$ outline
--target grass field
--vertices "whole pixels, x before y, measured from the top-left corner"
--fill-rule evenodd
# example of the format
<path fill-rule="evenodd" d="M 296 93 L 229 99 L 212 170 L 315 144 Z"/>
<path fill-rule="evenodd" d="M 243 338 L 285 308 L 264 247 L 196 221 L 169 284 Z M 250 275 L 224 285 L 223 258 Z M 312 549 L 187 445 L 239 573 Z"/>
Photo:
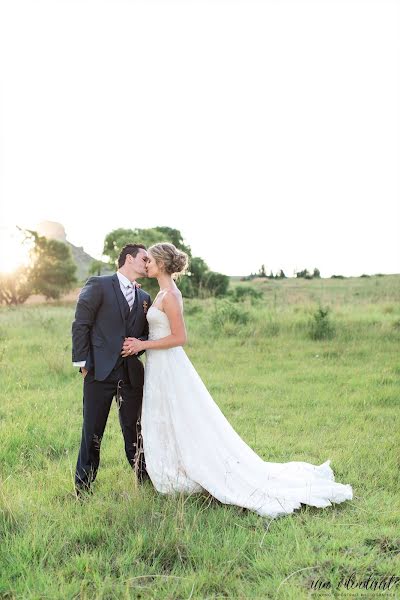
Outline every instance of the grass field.
<path fill-rule="evenodd" d="M 251 285 L 263 293 L 261 300 L 228 305 L 223 301 L 192 301 L 185 303 L 189 340 L 186 351 L 215 399 L 238 433 L 267 461 L 303 460 L 319 465 L 330 457 L 337 481 L 353 485 L 354 500 L 324 509 L 304 508 L 274 522 L 236 507 L 221 505 L 208 496 L 164 497 L 154 492 L 150 485 L 138 488 L 126 461 L 114 403 L 102 445 L 101 464 L 93 495 L 80 504 L 73 495 L 73 476 L 80 439 L 82 416 L 82 384 L 79 373 L 71 365 L 70 327 L 74 311 L 73 303 L 0 308 L 1 405 L 0 412 L 0 599 L 142 599 L 269 598 L 284 599 L 400 596 L 400 583 L 384 591 L 362 589 L 362 582 L 400 576 L 399 417 L 400 395 L 400 275 L 340 280 L 311 280 L 255 281 Z M 320 303 L 329 307 L 330 337 L 311 339 L 313 317 Z M 343 582 L 353 574 L 353 589 L 346 589 Z"/>

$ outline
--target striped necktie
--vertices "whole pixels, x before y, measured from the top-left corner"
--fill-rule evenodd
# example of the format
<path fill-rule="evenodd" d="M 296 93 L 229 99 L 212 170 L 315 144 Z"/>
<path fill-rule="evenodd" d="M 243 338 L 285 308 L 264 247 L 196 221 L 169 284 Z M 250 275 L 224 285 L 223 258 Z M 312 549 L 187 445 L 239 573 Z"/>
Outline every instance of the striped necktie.
<path fill-rule="evenodd" d="M 127 301 L 129 305 L 129 309 L 131 310 L 134 302 L 134 289 L 133 284 L 129 284 L 126 288 L 126 292 L 125 296 Z"/>

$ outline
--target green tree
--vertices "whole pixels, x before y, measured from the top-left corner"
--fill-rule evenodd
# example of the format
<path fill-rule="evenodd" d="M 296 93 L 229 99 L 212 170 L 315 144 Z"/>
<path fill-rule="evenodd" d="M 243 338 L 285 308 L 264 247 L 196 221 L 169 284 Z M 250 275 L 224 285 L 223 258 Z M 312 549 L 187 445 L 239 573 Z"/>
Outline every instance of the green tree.
<path fill-rule="evenodd" d="M 229 285 L 229 277 L 220 273 L 210 271 L 205 261 L 200 257 L 193 257 L 190 261 L 189 270 L 188 274 L 179 281 L 179 286 L 183 295 L 187 297 L 195 297 L 222 296 L 227 293 Z"/>
<path fill-rule="evenodd" d="M 30 270 L 29 277 L 30 285 L 35 293 L 42 294 L 48 299 L 57 299 L 64 293 L 70 290 L 77 281 L 76 276 L 76 265 L 73 260 L 70 249 L 65 243 L 38 235 L 37 232 L 27 230 L 27 234 L 33 238 L 34 243 L 31 253 L 32 264 Z"/>
<path fill-rule="evenodd" d="M 12 273 L 8 274 L 0 274 L 0 302 L 9 305 L 16 305 L 24 303 L 32 293 L 32 289 L 29 280 L 29 268 L 25 266 L 21 266 Z"/>
<path fill-rule="evenodd" d="M 179 230 L 167 227 L 155 227 L 157 228 L 138 229 L 125 229 L 121 228 L 111 231 L 106 237 L 104 243 L 103 254 L 109 258 L 109 264 L 116 268 L 118 256 L 125 245 L 132 243 L 143 244 L 147 248 L 154 244 L 166 241 L 172 243 L 181 250 L 186 252 L 190 255 L 190 247 L 183 242 L 183 238 Z M 190 297 L 196 295 L 192 289 L 192 285 L 187 282 L 186 277 L 182 277 L 178 283 L 183 295 Z M 157 281 L 149 279 L 144 284 L 145 289 L 153 297 L 158 291 Z"/>
<path fill-rule="evenodd" d="M 100 276 L 105 267 L 109 268 L 107 264 L 102 261 L 96 259 L 91 262 L 88 273 L 90 275 L 95 275 Z"/>
<path fill-rule="evenodd" d="M 186 245 L 183 239 L 182 235 L 180 231 L 176 229 L 164 226 L 158 226 L 154 229 L 158 232 L 161 232 L 161 234 L 164 234 L 164 239 L 171 242 L 173 244 L 178 248 L 183 251 L 187 253 L 190 258 L 191 254 L 191 250 L 190 246 Z"/>
<path fill-rule="evenodd" d="M 211 295 L 217 297 L 223 296 L 227 294 L 229 286 L 229 276 L 216 272 L 212 271 L 208 271 L 204 274 L 203 281 L 203 289 L 206 289 L 207 295 Z"/>
<path fill-rule="evenodd" d="M 229 278 L 222 274 L 210 271 L 205 261 L 200 257 L 192 257 L 190 246 L 186 244 L 180 231 L 169 227 L 160 226 L 149 229 L 115 229 L 107 235 L 104 242 L 103 254 L 109 258 L 109 263 L 115 267 L 118 256 L 122 248 L 129 243 L 140 243 L 148 247 L 156 243 L 168 241 L 189 255 L 189 272 L 177 281 L 178 286 L 185 297 L 206 297 L 212 295 L 223 295 L 227 291 L 229 284 Z M 143 284 L 147 291 L 152 295 L 158 291 L 157 284 L 154 280 L 148 280 Z"/>
<path fill-rule="evenodd" d="M 313 275 L 306 269 L 301 270 L 303 271 L 296 272 L 296 277 L 299 278 L 312 279 L 313 277 Z"/>
<path fill-rule="evenodd" d="M 194 257 L 190 260 L 188 276 L 185 278 L 190 287 L 190 291 L 191 293 L 187 296 L 193 297 L 198 295 L 202 295 L 202 289 L 204 286 L 204 276 L 209 270 L 208 266 L 204 260 L 200 257 Z M 182 283 L 184 286 L 186 282 L 182 281 Z"/>
<path fill-rule="evenodd" d="M 267 277 L 266 272 L 265 266 L 263 263 L 258 273 L 258 277 L 262 277 L 265 278 Z"/>
<path fill-rule="evenodd" d="M 135 243 L 142 244 L 148 247 L 154 244 L 166 241 L 172 243 L 177 247 L 191 256 L 190 247 L 185 244 L 181 234 L 178 230 L 167 227 L 155 227 L 157 228 L 139 229 L 125 229 L 121 228 L 111 231 L 106 237 L 104 243 L 103 254 L 108 257 L 111 265 L 115 266 L 119 254 L 124 246 L 130 243 Z"/>

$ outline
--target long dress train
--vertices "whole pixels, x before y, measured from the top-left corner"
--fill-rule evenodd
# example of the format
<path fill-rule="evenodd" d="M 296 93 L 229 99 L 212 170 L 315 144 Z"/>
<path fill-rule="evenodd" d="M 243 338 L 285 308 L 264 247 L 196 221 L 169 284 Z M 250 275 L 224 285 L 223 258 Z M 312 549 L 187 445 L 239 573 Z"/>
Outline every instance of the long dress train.
<path fill-rule="evenodd" d="M 303 462 L 272 463 L 264 461 L 245 443 L 232 427 L 212 398 L 182 347 L 168 349 L 147 350 L 142 415 L 142 437 L 147 470 L 154 486 L 161 493 L 168 494 L 177 492 L 194 493 L 206 490 L 221 502 L 246 508 L 264 516 L 276 517 L 291 513 L 303 504 L 319 507 L 326 507 L 352 498 L 352 486 L 335 482 L 329 460 L 318 466 Z M 171 333 L 167 314 L 152 305 L 147 314 L 149 325 L 149 339 L 159 339 Z"/>

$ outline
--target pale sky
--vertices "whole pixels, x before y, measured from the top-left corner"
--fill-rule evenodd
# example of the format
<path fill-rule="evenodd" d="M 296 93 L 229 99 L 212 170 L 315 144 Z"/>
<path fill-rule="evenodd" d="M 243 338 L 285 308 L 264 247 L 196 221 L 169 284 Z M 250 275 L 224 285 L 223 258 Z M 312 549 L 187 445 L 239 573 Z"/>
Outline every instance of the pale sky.
<path fill-rule="evenodd" d="M 161 225 L 179 228 L 194 254 L 203 257 L 211 269 L 230 274 L 247 274 L 265 264 L 268 271 L 283 268 L 288 276 L 296 269 L 319 267 L 322 274 L 400 273 L 400 24 L 400 2 L 385 0 L 207 1 L 31 0 L 0 0 L 1 229 L 15 225 L 33 227 L 44 218 L 63 223 L 70 241 L 100 259 L 105 234 L 116 228 L 143 228 Z"/>

